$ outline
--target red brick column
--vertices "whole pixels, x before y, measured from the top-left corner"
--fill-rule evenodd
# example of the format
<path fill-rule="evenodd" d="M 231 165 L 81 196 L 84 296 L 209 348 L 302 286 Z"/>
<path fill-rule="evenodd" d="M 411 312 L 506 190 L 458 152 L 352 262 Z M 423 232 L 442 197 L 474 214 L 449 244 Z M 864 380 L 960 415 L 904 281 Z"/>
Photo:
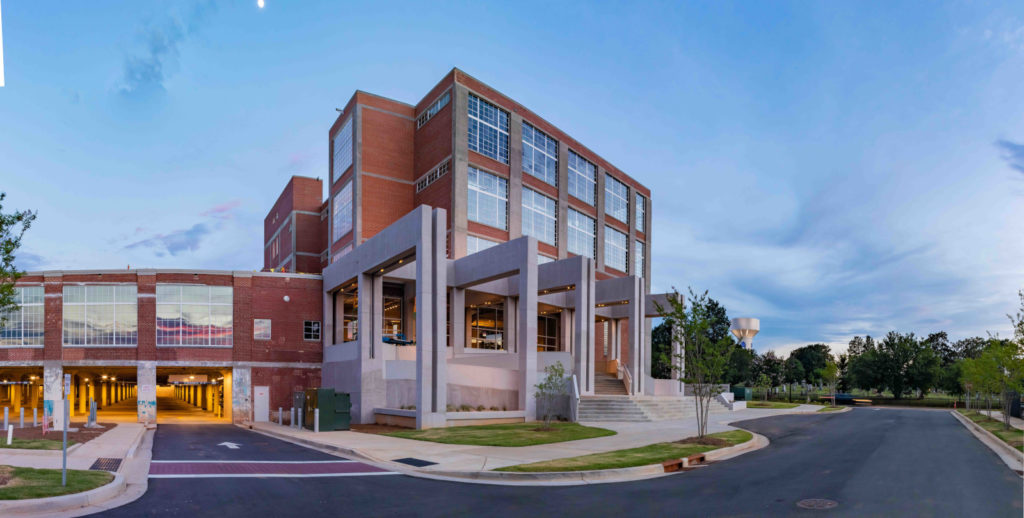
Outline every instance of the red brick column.
<path fill-rule="evenodd" d="M 140 361 L 157 361 L 156 342 L 156 299 L 155 295 L 156 277 L 155 273 L 143 271 L 138 274 L 137 279 L 138 307 L 138 345 L 136 351 L 136 359 Z"/>

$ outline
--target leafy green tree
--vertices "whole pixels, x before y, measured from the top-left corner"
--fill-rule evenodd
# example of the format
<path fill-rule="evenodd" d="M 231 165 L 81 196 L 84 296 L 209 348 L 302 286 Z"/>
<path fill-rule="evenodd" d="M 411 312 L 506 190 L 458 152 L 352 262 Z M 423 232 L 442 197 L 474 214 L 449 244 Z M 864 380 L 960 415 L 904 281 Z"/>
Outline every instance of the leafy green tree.
<path fill-rule="evenodd" d="M 762 390 L 762 399 L 767 402 L 769 389 L 771 388 L 771 381 L 769 376 L 764 373 L 760 373 L 757 377 L 755 381 L 755 385 L 757 388 Z"/>
<path fill-rule="evenodd" d="M 949 340 L 946 332 L 940 330 L 940 332 L 929 334 L 926 338 L 921 341 L 923 345 L 933 351 L 940 361 L 941 366 L 945 367 L 954 363 L 960 358 L 957 352 L 953 345 Z"/>
<path fill-rule="evenodd" d="M 988 345 L 988 339 L 980 337 L 972 337 L 959 340 L 952 345 L 956 353 L 958 359 L 978 358 Z"/>
<path fill-rule="evenodd" d="M 684 344 L 682 358 L 685 369 L 679 378 L 693 389 L 697 417 L 698 437 L 706 436 L 711 401 L 721 393 L 720 384 L 724 379 L 730 356 L 735 345 L 731 339 L 724 337 L 716 341 L 711 340 L 711 331 L 716 319 L 706 291 L 699 295 L 690 288 L 688 301 L 684 299 L 674 287 L 672 293 L 667 296 L 668 308 L 656 302 L 656 309 L 669 325 L 675 342 Z"/>
<path fill-rule="evenodd" d="M 936 388 L 954 396 L 958 397 L 964 394 L 962 382 L 964 360 L 960 359 L 955 362 L 939 370 L 936 382 Z"/>
<path fill-rule="evenodd" d="M 769 378 L 770 388 L 773 389 L 783 384 L 785 379 L 784 366 L 784 361 L 775 355 L 774 351 L 768 351 L 762 356 L 761 367 L 761 373 L 766 375 Z"/>
<path fill-rule="evenodd" d="M 0 192 L 0 329 L 6 324 L 6 313 L 18 309 L 15 299 L 14 284 L 23 273 L 14 266 L 15 254 L 21 244 L 21 240 L 24 234 L 30 227 L 36 216 L 35 212 L 26 210 L 9 213 L 3 213 L 3 201 L 6 197 L 6 193 Z"/>
<path fill-rule="evenodd" d="M 918 390 L 921 398 L 925 396 L 930 389 L 934 387 L 937 383 L 939 376 L 941 361 L 940 357 L 931 346 L 928 346 L 927 339 L 915 349 L 915 355 L 907 369 L 907 378 L 906 383 L 909 388 Z"/>
<path fill-rule="evenodd" d="M 821 368 L 818 373 L 819 378 L 827 385 L 829 392 L 832 396 L 832 405 L 835 406 L 835 399 L 836 389 L 839 379 L 839 369 L 836 363 L 830 360 L 826 362 L 825 367 Z"/>
<path fill-rule="evenodd" d="M 652 355 L 652 377 L 659 379 L 673 379 L 672 366 L 672 345 L 671 341 L 672 335 L 671 330 L 667 322 L 663 321 L 652 329 L 651 337 Z"/>
<path fill-rule="evenodd" d="M 813 383 L 820 381 L 819 372 L 831 358 L 830 349 L 828 345 L 818 343 L 809 345 L 796 349 L 791 353 L 791 357 L 795 356 L 802 364 L 809 381 Z"/>
<path fill-rule="evenodd" d="M 711 342 L 716 343 L 724 339 L 734 342 L 733 336 L 731 334 L 730 329 L 731 323 L 728 317 L 725 307 L 714 299 L 708 298 L 707 312 L 711 322 L 708 332 L 708 337 Z"/>
<path fill-rule="evenodd" d="M 727 382 L 733 385 L 737 385 L 742 384 L 746 386 L 751 386 L 755 378 L 755 362 L 756 354 L 753 350 L 740 347 L 734 347 L 730 356 L 726 378 Z"/>
<path fill-rule="evenodd" d="M 796 357 L 791 356 L 785 361 L 784 368 L 784 380 L 787 385 L 788 398 L 791 403 L 792 401 L 793 384 L 803 382 L 805 378 L 805 375 L 802 364 Z"/>
<path fill-rule="evenodd" d="M 546 366 L 544 369 L 546 376 L 541 382 L 535 385 L 535 396 L 542 405 L 543 428 L 546 430 L 551 429 L 551 421 L 558 415 L 555 409 L 557 403 L 560 398 L 568 393 L 564 365 L 559 361 L 554 364 Z"/>
<path fill-rule="evenodd" d="M 837 359 L 836 364 L 839 370 L 838 390 L 841 392 L 848 392 L 850 389 L 849 364 L 849 358 L 848 354 L 840 354 Z"/>

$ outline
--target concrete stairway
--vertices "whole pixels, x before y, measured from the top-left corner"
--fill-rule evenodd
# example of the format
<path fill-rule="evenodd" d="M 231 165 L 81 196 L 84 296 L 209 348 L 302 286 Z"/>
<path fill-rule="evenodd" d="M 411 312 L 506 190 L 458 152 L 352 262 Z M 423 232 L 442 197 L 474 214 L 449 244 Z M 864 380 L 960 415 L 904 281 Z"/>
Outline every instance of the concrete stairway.
<path fill-rule="evenodd" d="M 595 394 L 600 395 L 620 395 L 624 396 L 628 394 L 623 380 L 618 379 L 615 377 L 605 373 L 597 372 L 594 379 L 594 386 Z"/>
<path fill-rule="evenodd" d="M 643 422 L 690 418 L 695 417 L 696 411 L 693 397 L 658 397 L 642 396 L 634 397 L 626 395 L 596 395 L 581 397 L 578 417 L 580 421 L 606 421 Z M 714 399 L 711 408 L 712 413 L 729 412 L 729 409 Z"/>

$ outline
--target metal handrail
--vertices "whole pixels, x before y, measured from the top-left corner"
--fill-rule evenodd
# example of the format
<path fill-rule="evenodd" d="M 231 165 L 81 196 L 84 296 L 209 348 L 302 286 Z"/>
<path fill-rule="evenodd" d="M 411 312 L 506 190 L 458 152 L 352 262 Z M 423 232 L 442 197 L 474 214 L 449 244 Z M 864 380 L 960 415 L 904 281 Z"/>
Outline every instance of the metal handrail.
<path fill-rule="evenodd" d="M 578 385 L 578 381 L 576 375 L 577 374 L 572 374 L 572 381 L 573 393 L 577 403 L 580 399 L 580 393 Z"/>

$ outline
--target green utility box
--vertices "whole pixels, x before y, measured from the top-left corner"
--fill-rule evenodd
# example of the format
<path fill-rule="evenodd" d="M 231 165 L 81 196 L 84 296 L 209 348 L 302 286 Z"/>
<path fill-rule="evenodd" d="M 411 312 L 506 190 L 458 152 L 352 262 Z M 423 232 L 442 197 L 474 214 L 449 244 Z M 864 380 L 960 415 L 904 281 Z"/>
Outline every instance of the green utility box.
<path fill-rule="evenodd" d="M 750 388 L 742 387 L 733 387 L 732 391 L 734 395 L 734 399 L 737 401 L 752 401 L 752 391 Z"/>
<path fill-rule="evenodd" d="M 349 430 L 351 421 L 351 408 L 350 393 L 337 393 L 332 389 L 316 388 L 305 390 L 303 426 L 311 431 L 315 429 L 314 422 L 316 417 L 315 410 L 319 409 L 319 431 Z"/>

